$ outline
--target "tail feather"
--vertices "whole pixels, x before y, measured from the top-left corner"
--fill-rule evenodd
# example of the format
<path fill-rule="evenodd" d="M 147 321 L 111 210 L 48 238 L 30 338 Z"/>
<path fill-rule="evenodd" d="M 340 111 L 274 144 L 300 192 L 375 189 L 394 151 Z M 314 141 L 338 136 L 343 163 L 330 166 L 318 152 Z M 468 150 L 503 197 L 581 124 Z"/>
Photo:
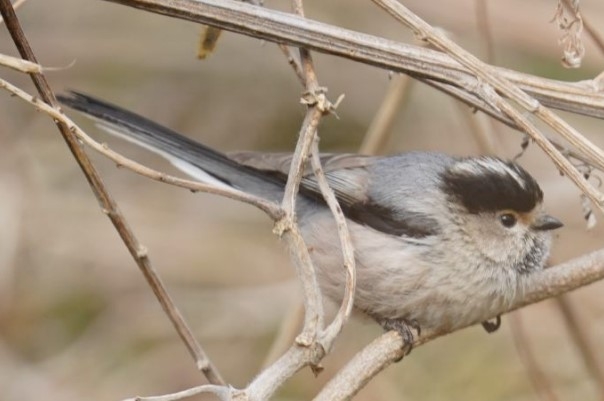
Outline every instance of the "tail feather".
<path fill-rule="evenodd" d="M 199 181 L 215 185 L 230 186 L 276 201 L 281 198 L 284 184 L 283 178 L 270 173 L 247 166 L 242 165 L 219 152 L 139 115 L 111 104 L 78 92 L 70 92 L 69 95 L 62 95 L 58 96 L 59 101 L 69 107 L 82 112 L 96 121 L 100 127 L 112 134 L 137 144 L 165 158 L 178 168 Z"/>

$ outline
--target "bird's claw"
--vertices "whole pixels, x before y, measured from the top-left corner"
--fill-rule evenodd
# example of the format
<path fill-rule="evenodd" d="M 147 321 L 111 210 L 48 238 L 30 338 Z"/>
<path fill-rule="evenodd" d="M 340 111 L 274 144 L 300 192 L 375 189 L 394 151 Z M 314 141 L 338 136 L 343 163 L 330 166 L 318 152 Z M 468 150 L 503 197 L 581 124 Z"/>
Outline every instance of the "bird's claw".
<path fill-rule="evenodd" d="M 402 337 L 403 341 L 403 348 L 405 351 L 405 356 L 409 354 L 412 350 L 415 338 L 412 329 L 416 330 L 418 337 L 421 333 L 421 329 L 418 322 L 416 320 L 396 319 L 379 319 L 378 322 L 382 327 L 386 331 L 396 331 Z"/>
<path fill-rule="evenodd" d="M 483 327 L 487 333 L 492 333 L 498 330 L 501 325 L 501 316 L 497 316 L 494 322 L 488 320 L 484 321 L 481 323 Z"/>

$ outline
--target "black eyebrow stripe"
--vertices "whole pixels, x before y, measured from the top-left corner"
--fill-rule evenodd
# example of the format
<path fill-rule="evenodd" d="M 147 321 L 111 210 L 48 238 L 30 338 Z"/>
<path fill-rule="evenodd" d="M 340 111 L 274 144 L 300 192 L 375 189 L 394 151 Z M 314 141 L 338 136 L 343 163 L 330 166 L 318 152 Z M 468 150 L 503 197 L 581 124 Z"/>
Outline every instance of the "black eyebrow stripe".
<path fill-rule="evenodd" d="M 519 183 L 516 177 L 487 169 L 480 174 L 475 174 L 448 169 L 443 174 L 443 189 L 449 196 L 462 205 L 471 213 L 488 212 L 494 212 L 508 209 L 519 212 L 527 212 L 533 210 L 543 199 L 543 193 L 534 178 L 520 166 L 507 161 L 506 166 L 514 171 L 522 181 L 523 185 Z"/>

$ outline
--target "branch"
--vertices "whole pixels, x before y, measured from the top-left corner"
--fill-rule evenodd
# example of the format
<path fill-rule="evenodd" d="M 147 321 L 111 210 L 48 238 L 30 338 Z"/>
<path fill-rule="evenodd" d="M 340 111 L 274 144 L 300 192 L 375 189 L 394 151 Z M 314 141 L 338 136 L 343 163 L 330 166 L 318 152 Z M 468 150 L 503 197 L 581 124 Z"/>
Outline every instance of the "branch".
<path fill-rule="evenodd" d="M 496 108 L 500 110 L 533 139 L 538 146 L 549 156 L 559 170 L 568 176 L 575 184 L 600 210 L 604 213 L 604 195 L 594 188 L 574 166 L 558 151 L 526 116 L 501 97 L 500 93 L 512 100 L 525 110 L 533 114 L 557 132 L 566 140 L 591 159 L 598 168 L 604 168 L 604 152 L 588 140 L 562 119 L 540 104 L 537 100 L 526 93 L 513 83 L 442 34 L 409 10 L 396 0 L 372 0 L 378 5 L 398 20 L 412 29 L 417 35 L 433 45 L 447 52 L 459 62 L 475 74 L 478 79 L 483 82 L 477 90 L 482 92 L 481 97 Z"/>
<path fill-rule="evenodd" d="M 517 298 L 513 305 L 507 310 L 501 310 L 491 316 L 486 316 L 467 326 L 470 326 L 497 316 L 546 299 L 551 298 L 598 281 L 604 279 L 604 248 L 592 253 L 584 255 L 564 263 L 532 274 L 524 290 L 524 296 Z M 349 400 L 372 378 L 386 367 L 404 357 L 403 342 L 398 332 L 390 331 L 373 341 L 354 357 L 323 389 L 314 401 L 339 400 Z M 415 348 L 452 332 L 423 332 L 414 341 Z"/>
<path fill-rule="evenodd" d="M 449 56 L 441 52 L 405 44 L 295 16 L 290 14 L 255 6 L 241 2 L 229 0 L 105 0 L 160 14 L 200 23 L 281 44 L 291 45 L 334 55 L 397 72 L 403 72 L 453 95 L 456 89 L 478 88 L 481 84 L 472 73 Z M 540 101 L 545 105 L 563 110 L 604 119 L 604 94 L 592 80 L 574 83 L 551 80 L 500 68 L 493 68 L 497 72 Z M 488 113 L 499 112 L 473 96 L 463 99 L 470 105 Z"/>
<path fill-rule="evenodd" d="M 56 118 L 54 121 L 62 136 L 85 176 L 103 211 L 110 219 L 151 288 L 168 317 L 194 359 L 197 366 L 211 383 L 218 384 L 224 383 L 219 373 L 194 337 L 186 322 L 172 301 L 157 273 L 152 266 L 145 247 L 140 243 L 105 186 L 100 176 L 85 152 L 78 142 L 78 138 L 66 123 Z M 0 12 L 15 44 L 22 58 L 33 63 L 37 63 L 34 53 L 22 29 L 12 6 L 9 0 L 0 0 Z M 45 77 L 41 72 L 29 73 L 43 101 L 32 99 L 51 108 L 59 109 L 57 100 Z"/>
<path fill-rule="evenodd" d="M 2 54 L 0 54 L 0 65 L 2 65 L 12 69 L 18 71 L 25 73 L 41 73 L 43 70 L 41 66 L 36 63 Z"/>
<path fill-rule="evenodd" d="M 139 396 L 123 400 L 126 401 L 174 401 L 204 393 L 214 394 L 216 396 L 222 401 L 230 401 L 233 397 L 231 392 L 233 391 L 226 386 L 214 385 L 202 385 L 174 393 L 164 395 L 144 397 Z"/>
<path fill-rule="evenodd" d="M 298 344 L 309 346 L 315 341 L 319 332 L 323 327 L 323 309 L 322 300 L 313 264 L 309 253 L 295 220 L 295 200 L 299 185 L 303 174 L 304 164 L 310 152 L 310 148 L 316 134 L 317 127 L 322 116 L 322 112 L 315 108 L 311 108 L 305 116 L 291 164 L 285 189 L 282 206 L 285 216 L 275 224 L 275 231 L 285 239 L 289 251 L 302 283 L 305 307 L 305 318 L 303 330 L 297 339 Z"/>
<path fill-rule="evenodd" d="M 54 119 L 65 124 L 83 143 L 89 146 L 94 150 L 116 163 L 118 167 L 123 168 L 150 179 L 189 190 L 193 192 L 202 192 L 214 194 L 255 206 L 276 221 L 284 215 L 278 205 L 266 200 L 235 189 L 214 186 L 195 181 L 180 178 L 155 170 L 134 161 L 109 148 L 108 145 L 99 143 L 86 134 L 81 128 L 60 110 L 50 106 L 33 96 L 4 80 L 0 78 L 0 88 L 4 89 L 37 108 Z"/>
<path fill-rule="evenodd" d="M 318 134 L 315 127 L 310 153 L 312 168 L 322 194 L 334 218 L 337 227 L 346 275 L 344 296 L 339 310 L 331 323 L 320 334 L 319 342 L 327 353 L 330 350 L 334 341 L 352 312 L 356 283 L 356 265 L 352 240 L 348 228 L 345 217 L 334 193 L 330 187 L 321 164 L 318 142 L 319 142 Z M 306 92 L 303 101 L 310 106 L 307 114 L 325 116 L 333 112 L 342 98 L 342 95 L 333 106 L 325 97 L 327 89 L 320 87 L 310 51 L 304 48 L 300 48 L 300 58 Z M 304 12 L 302 0 L 293 0 L 294 10 L 299 16 L 304 17 Z"/>

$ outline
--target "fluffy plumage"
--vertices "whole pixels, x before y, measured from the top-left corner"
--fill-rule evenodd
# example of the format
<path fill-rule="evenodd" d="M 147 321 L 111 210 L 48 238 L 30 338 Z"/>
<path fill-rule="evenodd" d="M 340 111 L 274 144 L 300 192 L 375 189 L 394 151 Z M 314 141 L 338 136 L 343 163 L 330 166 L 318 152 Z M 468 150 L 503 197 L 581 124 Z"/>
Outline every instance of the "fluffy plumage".
<path fill-rule="evenodd" d="M 387 157 L 373 157 L 358 155 L 322 155 L 322 161 L 329 181 L 348 220 L 357 262 L 357 289 L 354 306 L 389 328 L 393 322 L 412 322 L 423 328 L 447 330 L 484 320 L 511 303 L 523 290 L 523 284 L 530 273 L 543 267 L 549 253 L 550 241 L 549 231 L 562 224 L 542 211 L 543 194 L 534 178 L 517 164 L 491 157 L 457 158 L 438 153 L 411 152 Z M 159 153 L 189 174 L 202 181 L 231 186 L 276 201 L 281 199 L 292 155 L 245 152 L 227 156 L 131 112 L 82 94 L 59 97 L 63 103 L 85 113 L 111 132 Z M 308 170 L 302 182 L 297 209 L 302 232 L 318 271 L 322 291 L 335 301 L 341 300 L 344 283 L 343 265 L 335 223 L 323 200 L 314 177 Z"/>

